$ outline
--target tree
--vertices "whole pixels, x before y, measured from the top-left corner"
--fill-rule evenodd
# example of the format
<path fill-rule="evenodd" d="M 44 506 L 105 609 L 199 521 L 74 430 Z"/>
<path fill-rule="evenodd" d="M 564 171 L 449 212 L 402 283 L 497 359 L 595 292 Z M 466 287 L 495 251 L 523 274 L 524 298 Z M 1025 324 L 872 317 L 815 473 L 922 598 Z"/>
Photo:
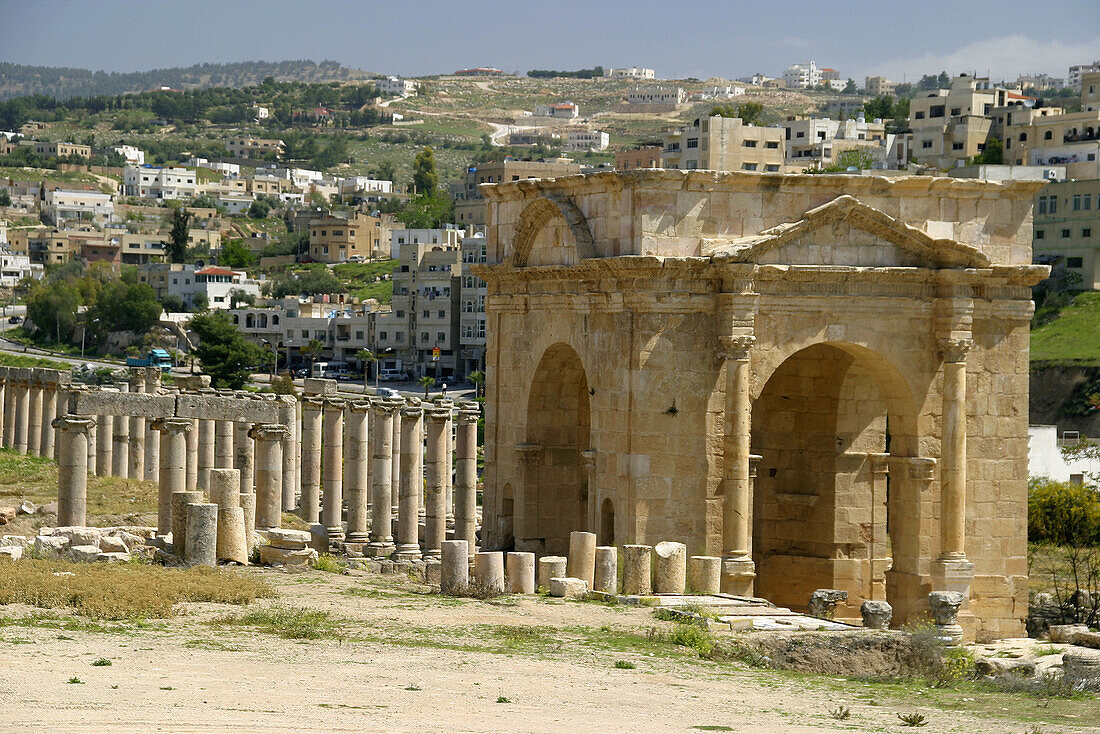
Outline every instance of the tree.
<path fill-rule="evenodd" d="M 228 292 L 229 309 L 235 309 L 243 305 L 247 306 L 251 306 L 255 304 L 255 296 L 251 293 L 247 292 L 242 289 L 234 288 Z"/>
<path fill-rule="evenodd" d="M 413 183 L 415 191 L 420 195 L 433 194 L 437 191 L 439 181 L 432 147 L 424 147 L 415 157 L 413 165 Z"/>
<path fill-rule="evenodd" d="M 198 337 L 200 342 L 195 351 L 205 373 L 210 375 L 212 386 L 218 388 L 241 389 L 257 366 L 265 364 L 269 358 L 259 346 L 245 339 L 223 311 L 210 314 L 197 315 L 191 319 L 190 328 Z"/>
<path fill-rule="evenodd" d="M 254 264 L 255 259 L 251 251 L 243 245 L 243 240 L 238 238 L 228 240 L 222 248 L 218 257 L 219 264 L 231 268 L 245 268 Z"/>
<path fill-rule="evenodd" d="M 54 338 L 60 341 L 71 339 L 77 320 L 77 310 L 82 301 L 79 289 L 73 284 L 69 282 L 46 283 L 39 281 L 32 288 L 26 297 L 27 317 L 43 335 Z"/>
<path fill-rule="evenodd" d="M 363 375 L 364 383 L 364 390 L 368 389 L 368 383 L 369 371 L 368 365 L 377 361 L 376 355 L 370 350 L 365 348 L 357 351 L 355 355 L 356 359 L 364 365 Z"/>
<path fill-rule="evenodd" d="M 264 285 L 267 294 L 274 298 L 300 294 L 315 295 L 342 292 L 342 286 L 330 270 L 320 265 L 315 265 L 304 271 L 278 273 Z"/>
<path fill-rule="evenodd" d="M 453 203 L 450 198 L 438 192 L 433 192 L 418 195 L 410 201 L 397 217 L 401 221 L 408 227 L 412 229 L 426 229 L 439 228 L 445 223 L 452 221 L 454 210 Z"/>
<path fill-rule="evenodd" d="M 1003 144 L 1001 140 L 995 137 L 990 137 L 987 141 L 983 150 L 971 159 L 971 163 L 977 165 L 982 165 L 986 164 L 993 165 L 1003 164 Z"/>
<path fill-rule="evenodd" d="M 170 240 L 168 244 L 168 255 L 171 263 L 181 263 L 185 259 L 188 242 L 189 225 L 192 214 L 180 206 L 172 209 L 171 219 Z"/>
<path fill-rule="evenodd" d="M 191 297 L 191 313 L 203 313 L 207 311 L 209 307 L 208 298 L 205 293 L 197 293 Z"/>
<path fill-rule="evenodd" d="M 429 390 L 435 383 L 435 378 L 429 375 L 425 375 L 418 379 L 418 384 L 424 388 L 425 392 L 425 400 L 429 399 Z"/>
<path fill-rule="evenodd" d="M 314 367 L 316 360 L 323 352 L 324 348 L 324 344 L 317 339 L 311 339 L 306 346 L 301 350 L 309 355 L 311 364 L 310 375 L 312 376 Z"/>
<path fill-rule="evenodd" d="M 163 308 L 150 285 L 143 283 L 129 283 L 122 280 L 116 280 L 103 285 L 94 305 L 89 308 L 87 316 L 88 324 L 98 321 L 96 331 L 101 337 L 111 331 L 132 331 L 140 334 L 150 330 L 159 320 Z"/>
<path fill-rule="evenodd" d="M 858 87 L 856 83 L 853 79 L 849 78 L 842 92 L 842 93 L 847 94 L 856 94 L 858 91 Z"/>
<path fill-rule="evenodd" d="M 250 219 L 263 219 L 267 217 L 270 212 L 271 207 L 269 203 L 262 199 L 255 199 L 250 205 L 248 211 Z"/>
<path fill-rule="evenodd" d="M 376 180 L 390 181 L 394 181 L 395 177 L 395 167 L 392 161 L 386 160 L 379 163 L 373 170 L 373 175 Z"/>
<path fill-rule="evenodd" d="M 167 294 L 159 300 L 164 313 L 182 313 L 185 309 L 184 304 L 182 299 L 179 295 L 173 294 Z"/>
<path fill-rule="evenodd" d="M 468 380 L 475 385 L 475 398 L 481 396 L 482 390 L 485 380 L 485 373 L 479 370 L 475 370 L 467 375 Z"/>
<path fill-rule="evenodd" d="M 712 107 L 711 116 L 717 116 L 733 118 L 740 118 L 747 125 L 761 124 L 764 111 L 763 105 L 756 102 L 746 102 L 739 105 L 727 104 L 717 104 Z"/>
<path fill-rule="evenodd" d="M 11 206 L 11 199 L 8 189 L 3 189 L 5 190 L 0 190 L 0 207 L 7 207 Z"/>

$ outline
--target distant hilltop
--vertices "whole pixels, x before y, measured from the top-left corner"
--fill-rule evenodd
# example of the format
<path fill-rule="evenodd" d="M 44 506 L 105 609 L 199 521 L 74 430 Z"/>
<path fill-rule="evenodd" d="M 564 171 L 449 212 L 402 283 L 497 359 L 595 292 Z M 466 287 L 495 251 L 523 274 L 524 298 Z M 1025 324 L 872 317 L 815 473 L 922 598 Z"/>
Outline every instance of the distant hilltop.
<path fill-rule="evenodd" d="M 258 84 L 269 76 L 280 82 L 295 81 L 311 83 L 337 81 L 353 81 L 374 78 L 376 74 L 343 66 L 335 61 L 294 60 L 273 62 L 259 61 L 194 65 L 186 68 L 171 68 L 127 73 L 96 71 L 72 68 L 32 66 L 0 62 L 0 100 L 40 93 L 60 100 L 78 96 L 114 95 L 155 90 L 165 87 L 182 90 L 211 87 L 243 87 Z"/>

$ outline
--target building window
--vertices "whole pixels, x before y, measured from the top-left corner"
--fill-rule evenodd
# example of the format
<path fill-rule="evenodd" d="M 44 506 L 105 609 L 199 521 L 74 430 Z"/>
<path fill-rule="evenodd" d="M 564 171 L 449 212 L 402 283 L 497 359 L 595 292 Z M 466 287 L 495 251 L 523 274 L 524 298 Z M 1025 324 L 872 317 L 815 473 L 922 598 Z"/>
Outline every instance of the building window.
<path fill-rule="evenodd" d="M 1037 240 L 1041 240 L 1045 238 L 1045 234 L 1044 230 L 1036 230 L 1035 233 L 1035 239 Z"/>
<path fill-rule="evenodd" d="M 364 332 L 362 331 L 357 331 L 356 330 L 355 335 L 356 340 L 360 340 L 360 341 L 364 339 Z"/>
<path fill-rule="evenodd" d="M 429 339 L 429 333 L 427 332 L 422 332 L 420 336 L 421 343 L 427 343 Z"/>
<path fill-rule="evenodd" d="M 922 142 L 922 149 L 928 149 L 932 148 L 932 141 L 930 140 L 925 140 L 923 141 Z"/>
<path fill-rule="evenodd" d="M 743 170 L 752 171 L 757 171 L 757 163 L 745 163 L 741 166 Z"/>
<path fill-rule="evenodd" d="M 757 141 L 753 140 L 744 140 L 742 144 L 744 147 L 753 148 L 757 147 Z"/>
<path fill-rule="evenodd" d="M 395 341 L 399 342 L 403 342 L 404 340 L 404 332 L 402 331 L 397 331 L 399 332 L 395 332 Z"/>
<path fill-rule="evenodd" d="M 1083 230 L 1082 228 L 1081 236 L 1084 238 L 1091 238 L 1091 228 L 1084 228 Z"/>
<path fill-rule="evenodd" d="M 767 141 L 766 144 L 766 148 L 771 149 L 776 149 L 780 146 L 778 146 L 778 141 Z"/>
<path fill-rule="evenodd" d="M 446 314 L 444 310 L 438 310 L 437 314 L 439 319 L 445 318 Z"/>
<path fill-rule="evenodd" d="M 424 319 L 430 318 L 430 311 L 428 310 L 423 310 L 422 313 L 422 318 L 426 318 Z"/>
<path fill-rule="evenodd" d="M 952 145 L 952 149 L 955 150 L 962 150 L 964 146 L 964 144 L 960 142 L 954 142 Z"/>
<path fill-rule="evenodd" d="M 692 138 L 687 140 L 686 144 L 686 148 L 698 148 L 698 138 Z"/>
<path fill-rule="evenodd" d="M 446 340 L 446 336 L 445 332 L 437 332 L 437 341 L 442 342 Z"/>
<path fill-rule="evenodd" d="M 1083 268 L 1083 257 L 1067 257 L 1066 264 L 1067 268 L 1078 269 Z"/>
<path fill-rule="evenodd" d="M 386 340 L 388 337 L 388 332 L 386 331 L 380 331 L 379 334 L 379 339 L 382 340 Z"/>
<path fill-rule="evenodd" d="M 915 119 L 925 119 L 925 113 L 922 111 L 917 111 L 915 114 Z"/>
<path fill-rule="evenodd" d="M 767 164 L 765 167 L 765 171 L 770 172 L 778 172 L 780 167 L 776 164 Z"/>
<path fill-rule="evenodd" d="M 1071 231 L 1068 229 L 1062 229 L 1061 232 L 1061 237 L 1064 239 L 1069 238 L 1071 235 Z"/>
<path fill-rule="evenodd" d="M 1048 130 L 1044 133 L 1044 140 L 1051 140 L 1053 139 L 1053 135 L 1052 131 Z"/>
<path fill-rule="evenodd" d="M 1079 194 L 1073 195 L 1072 208 L 1073 211 L 1080 211 L 1082 208 L 1082 196 Z"/>

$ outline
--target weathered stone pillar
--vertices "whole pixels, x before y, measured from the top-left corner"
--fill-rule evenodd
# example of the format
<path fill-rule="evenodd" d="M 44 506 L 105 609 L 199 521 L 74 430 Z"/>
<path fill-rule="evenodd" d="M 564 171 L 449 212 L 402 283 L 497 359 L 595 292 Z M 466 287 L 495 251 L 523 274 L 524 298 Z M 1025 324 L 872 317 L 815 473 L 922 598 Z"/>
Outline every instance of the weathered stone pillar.
<path fill-rule="evenodd" d="M 394 416 L 403 404 L 403 399 L 383 398 L 371 402 L 374 429 L 373 452 L 372 523 L 369 545 L 366 552 L 373 556 L 388 556 L 394 549 L 392 533 L 391 477 L 392 461 L 392 441 Z"/>
<path fill-rule="evenodd" d="M 154 427 L 160 431 L 160 456 L 161 462 L 159 476 L 158 511 L 158 534 L 165 535 L 171 530 L 171 502 L 173 492 L 187 491 L 186 478 L 186 433 L 191 430 L 193 425 L 190 419 L 172 417 L 154 420 Z"/>
<path fill-rule="evenodd" d="M 307 396 L 302 399 L 301 484 L 300 514 L 305 521 L 311 523 L 318 522 L 320 514 L 322 414 L 324 399 L 320 397 Z"/>
<path fill-rule="evenodd" d="M 87 445 L 87 469 L 90 476 L 98 475 L 97 468 L 97 428 L 95 422 L 95 417 L 93 416 L 93 424 L 88 432 Z"/>
<path fill-rule="evenodd" d="M 41 456 L 42 408 L 43 387 L 37 380 L 30 383 L 28 389 L 28 413 L 27 446 L 26 453 L 33 456 Z"/>
<path fill-rule="evenodd" d="M 209 503 L 192 503 L 187 505 L 187 534 L 184 552 L 184 559 L 188 566 L 204 565 L 214 567 L 217 562 L 217 529 L 218 505 Z M 186 471 L 185 466 L 181 468 L 185 475 Z"/>
<path fill-rule="evenodd" d="M 584 580 L 589 589 L 594 589 L 594 579 L 596 534 L 582 531 L 571 531 L 569 539 L 569 547 L 567 569 L 567 576 Z"/>
<path fill-rule="evenodd" d="M 141 480 L 145 478 L 145 465 L 146 453 L 145 449 L 146 431 L 145 418 L 136 416 L 131 416 L 128 421 L 129 425 L 128 452 L 128 477 Z M 130 368 L 129 391 L 133 393 L 144 394 L 146 389 L 145 368 Z"/>
<path fill-rule="evenodd" d="M 328 531 L 329 542 L 343 540 L 345 535 L 342 521 L 343 499 L 343 433 L 345 400 L 328 396 L 325 400 L 323 416 L 324 474 L 324 496 L 322 521 Z"/>
<path fill-rule="evenodd" d="M 10 397 L 9 384 L 10 380 L 7 376 L 6 368 L 0 370 L 0 444 L 4 447 L 11 447 L 9 436 L 9 426 L 13 424 L 12 417 L 12 413 L 10 407 Z"/>
<path fill-rule="evenodd" d="M 464 403 L 459 406 L 456 423 L 456 438 L 454 492 L 455 538 L 466 540 L 471 548 L 475 548 L 476 540 L 477 429 L 480 407 L 475 403 Z"/>
<path fill-rule="evenodd" d="M 290 395 L 278 396 L 279 408 L 279 423 L 287 427 L 286 436 L 283 441 L 282 454 L 282 494 L 281 503 L 283 511 L 289 511 L 297 506 L 298 479 L 296 454 L 298 421 L 297 420 L 297 398 Z"/>
<path fill-rule="evenodd" d="M 97 445 L 96 476 L 111 476 L 113 464 L 112 454 L 113 442 L 113 430 L 114 416 L 110 414 L 100 414 L 96 420 L 96 441 Z"/>
<path fill-rule="evenodd" d="M 652 593 L 651 576 L 651 561 L 652 547 L 647 545 L 625 545 L 623 549 L 624 570 L 623 585 L 623 593 L 629 595 L 648 595 Z"/>
<path fill-rule="evenodd" d="M 112 441 L 112 457 L 111 472 L 113 476 L 125 478 L 129 477 L 129 417 L 125 415 L 114 415 Z"/>
<path fill-rule="evenodd" d="M 941 474 L 940 555 L 934 566 L 935 584 L 939 590 L 961 592 L 964 602 L 970 598 L 970 584 L 973 578 L 974 566 L 967 559 L 965 553 L 966 479 L 967 446 L 966 425 L 966 356 L 974 343 L 968 338 L 950 338 L 941 341 L 944 363 L 941 458 Z"/>
<path fill-rule="evenodd" d="M 549 590 L 551 579 L 565 577 L 566 573 L 567 558 L 560 556 L 543 556 L 538 559 L 538 585 L 540 589 Z"/>
<path fill-rule="evenodd" d="M 360 544 L 369 542 L 368 522 L 369 518 L 369 502 L 368 467 L 371 460 L 367 426 L 370 407 L 370 401 L 349 402 L 346 412 L 347 450 L 345 457 L 345 477 L 344 490 L 347 500 L 347 529 L 346 542 Z"/>
<path fill-rule="evenodd" d="M 686 583 L 687 552 L 684 543 L 665 541 L 655 545 L 654 552 L 656 560 L 655 577 L 655 591 L 659 594 L 684 594 Z"/>
<path fill-rule="evenodd" d="M 461 593 L 469 586 L 469 551 L 466 541 L 458 541 L 444 541 L 441 550 L 441 576 L 440 589 L 441 593 Z M 388 463 L 390 459 L 388 454 L 385 458 Z"/>
<path fill-rule="evenodd" d="M 419 508 L 422 491 L 422 423 L 423 409 L 416 398 L 410 398 L 410 403 L 400 410 L 401 421 L 400 432 L 400 460 L 399 502 L 395 558 L 414 560 L 422 558 L 418 535 Z M 468 549 L 473 547 L 473 539 L 455 538 L 459 540 L 468 540 Z"/>
<path fill-rule="evenodd" d="M 400 408 L 394 413 L 392 425 L 391 452 L 391 510 L 392 516 L 397 517 L 400 492 L 400 467 L 401 417 Z"/>
<path fill-rule="evenodd" d="M 157 481 L 159 474 L 159 437 L 152 425 L 153 420 L 144 420 L 145 432 L 144 478 L 149 481 Z M 196 472 L 197 464 L 197 445 L 198 435 L 197 424 L 187 433 L 188 469 L 187 487 L 196 487 L 197 476 Z M 161 375 L 159 368 L 144 368 L 145 394 L 157 395 L 160 391 Z"/>
<path fill-rule="evenodd" d="M 283 464 L 282 447 L 288 428 L 280 424 L 260 424 L 253 427 L 248 436 L 256 442 L 255 455 L 255 527 L 259 529 L 279 528 L 281 524 L 282 498 L 282 472 Z M 252 495 L 248 492 L 241 497 Z"/>
<path fill-rule="evenodd" d="M 40 455 L 51 458 L 55 457 L 55 429 L 53 421 L 57 418 L 58 402 L 58 393 L 56 383 L 44 385 L 42 396 L 42 409 L 40 443 Z"/>
<path fill-rule="evenodd" d="M 688 561 L 688 589 L 690 593 L 712 595 L 720 593 L 721 589 L 721 558 L 710 556 L 691 556 Z"/>
<path fill-rule="evenodd" d="M 251 494 L 255 492 L 254 467 L 255 461 L 253 441 L 249 437 L 252 424 L 244 421 L 236 421 L 235 426 L 235 436 L 234 447 L 235 451 L 234 466 L 239 472 L 240 494 Z"/>
<path fill-rule="evenodd" d="M 187 505 L 193 503 L 201 503 L 205 501 L 204 492 L 199 490 L 186 490 L 172 493 L 170 502 L 171 516 L 170 521 L 173 553 L 182 560 L 185 554 L 187 531 Z"/>
<path fill-rule="evenodd" d="M 594 591 L 612 594 L 617 593 L 618 587 L 617 567 L 618 563 L 617 549 L 613 546 L 597 546 L 595 550 L 595 556 L 594 575 L 592 589 Z"/>
<path fill-rule="evenodd" d="M 451 424 L 451 406 L 433 402 L 425 409 L 426 423 L 425 473 L 426 483 L 424 556 L 429 558 L 438 557 L 442 542 L 446 539 L 447 491 L 450 478 L 447 472 L 446 456 L 449 446 L 449 435 Z"/>
<path fill-rule="evenodd" d="M 214 467 L 219 468 L 234 468 L 234 449 L 235 423 L 231 420 L 215 420 L 214 457 Z"/>
<path fill-rule="evenodd" d="M 199 419 L 198 424 L 197 451 L 197 487 L 206 489 L 209 485 L 209 470 L 215 467 L 214 453 L 215 449 L 215 424 L 214 420 Z"/>
<path fill-rule="evenodd" d="M 213 469 L 210 475 L 210 501 L 218 506 L 217 519 L 217 559 L 247 565 L 248 559 L 247 537 L 243 511 L 240 505 L 239 476 L 238 470 L 222 469 Z"/>
<path fill-rule="evenodd" d="M 727 335 L 719 338 L 725 355 L 726 375 L 725 389 L 726 395 L 724 449 L 725 471 L 723 482 L 723 546 L 722 591 L 727 593 L 752 596 L 755 576 L 755 566 L 751 556 L 753 487 L 750 472 L 751 437 L 750 352 L 756 338 L 748 335 Z"/>
<path fill-rule="evenodd" d="M 530 594 L 535 593 L 535 557 L 533 553 L 527 552 L 508 552 L 505 561 L 509 593 Z"/>
<path fill-rule="evenodd" d="M 58 493 L 58 525 L 63 526 L 85 526 L 86 519 L 88 431 L 95 424 L 91 417 L 67 415 L 52 422 L 60 433 L 58 466 L 59 470 Z"/>
<path fill-rule="evenodd" d="M 505 589 L 505 574 L 503 553 L 499 551 L 492 552 L 477 552 L 474 556 L 474 569 L 475 583 L 482 589 L 503 593 Z"/>

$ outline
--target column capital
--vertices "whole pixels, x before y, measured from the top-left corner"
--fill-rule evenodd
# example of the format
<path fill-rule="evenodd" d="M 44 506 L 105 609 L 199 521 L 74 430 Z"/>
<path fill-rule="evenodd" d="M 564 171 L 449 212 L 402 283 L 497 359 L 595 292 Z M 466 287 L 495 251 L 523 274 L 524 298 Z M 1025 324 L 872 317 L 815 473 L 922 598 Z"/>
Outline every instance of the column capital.
<path fill-rule="evenodd" d="M 343 398 L 327 396 L 322 399 L 326 409 L 337 409 L 342 410 L 347 406 L 349 401 Z"/>
<path fill-rule="evenodd" d="M 750 335 L 720 335 L 718 338 L 723 353 L 726 359 L 737 361 L 744 361 L 749 359 L 750 352 L 756 340 L 754 336 Z"/>
<path fill-rule="evenodd" d="M 170 433 L 186 433 L 191 431 L 193 427 L 192 419 L 186 418 L 168 417 L 166 418 L 153 419 L 152 429 Z"/>
<path fill-rule="evenodd" d="M 51 425 L 60 431 L 87 432 L 96 425 L 95 419 L 91 416 L 87 416 L 67 414 L 51 420 Z"/>
<path fill-rule="evenodd" d="M 458 404 L 458 412 L 456 418 L 457 425 L 467 425 L 476 424 L 481 414 L 480 406 L 475 402 L 463 402 Z"/>
<path fill-rule="evenodd" d="M 597 452 L 593 449 L 581 450 L 581 456 L 585 472 L 590 475 L 595 471 L 596 465 Z"/>
<path fill-rule="evenodd" d="M 424 415 L 429 420 L 438 423 L 443 423 L 452 419 L 452 411 L 450 406 L 444 406 L 437 404 L 431 404 L 423 408 Z"/>
<path fill-rule="evenodd" d="M 942 355 L 945 362 L 954 363 L 960 363 L 965 362 L 967 354 L 973 347 L 973 339 L 969 338 L 956 338 L 953 337 L 940 339 L 939 346 Z"/>
<path fill-rule="evenodd" d="M 399 410 L 404 426 L 404 421 L 407 419 L 411 421 L 419 420 L 424 414 L 424 408 L 420 404 L 415 405 L 406 405 Z"/>
<path fill-rule="evenodd" d="M 368 413 L 371 408 L 371 402 L 368 400 L 352 400 L 348 402 L 347 411 L 354 413 Z"/>
<path fill-rule="evenodd" d="M 282 424 L 255 424 L 248 432 L 248 437 L 257 440 L 283 440 L 290 437 L 290 432 L 288 427 Z"/>
<path fill-rule="evenodd" d="M 306 395 L 301 397 L 301 402 L 304 410 L 310 410 L 321 411 L 324 407 L 326 401 L 323 396 Z"/>
<path fill-rule="evenodd" d="M 870 461 L 872 474 L 889 474 L 889 463 L 890 455 L 886 453 L 869 453 L 868 457 Z"/>
<path fill-rule="evenodd" d="M 387 397 L 377 399 L 371 401 L 371 408 L 380 415 L 394 416 L 399 409 L 404 405 L 404 400 L 400 398 L 393 398 Z"/>
<path fill-rule="evenodd" d="M 907 475 L 909 479 L 922 482 L 932 482 L 934 478 L 934 472 L 937 462 L 936 458 L 924 457 L 894 457 L 894 460 L 903 463 L 907 468 Z"/>

